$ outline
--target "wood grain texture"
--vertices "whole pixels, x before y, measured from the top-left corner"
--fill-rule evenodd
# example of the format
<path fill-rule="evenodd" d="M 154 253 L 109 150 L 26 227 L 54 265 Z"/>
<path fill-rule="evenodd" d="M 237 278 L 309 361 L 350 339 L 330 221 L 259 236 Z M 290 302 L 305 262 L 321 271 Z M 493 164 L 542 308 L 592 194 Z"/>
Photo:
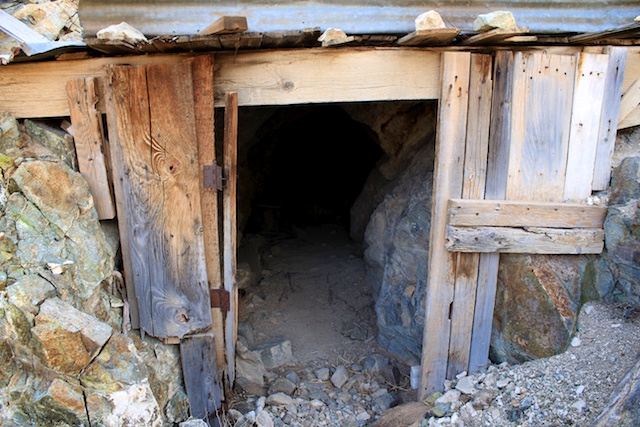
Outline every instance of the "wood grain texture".
<path fill-rule="evenodd" d="M 514 78 L 512 99 L 511 138 L 507 192 L 506 199 L 513 200 L 562 201 L 564 193 L 565 175 L 568 150 L 576 60 L 573 56 L 515 52 L 514 57 Z"/>
<path fill-rule="evenodd" d="M 437 129 L 431 228 L 430 233 L 429 266 L 427 282 L 425 320 L 422 359 L 422 372 L 419 393 L 420 399 L 424 399 L 432 392 L 441 388 L 447 372 L 448 353 L 450 333 L 450 311 L 453 298 L 453 285 L 455 278 L 455 255 L 446 251 L 445 244 L 448 199 L 462 195 L 464 156 L 468 102 L 470 63 L 470 53 L 447 52 L 442 54 L 441 90 Z"/>
<path fill-rule="evenodd" d="M 453 226 L 488 226 L 521 227 L 533 226 L 557 228 L 602 228 L 607 210 L 607 206 L 589 206 L 578 204 L 542 202 L 532 202 L 489 200 L 474 200 L 452 199 L 449 203 L 449 224 Z"/>
<path fill-rule="evenodd" d="M 620 103 L 619 114 L 619 118 L 618 123 L 622 122 L 635 108 L 637 108 L 640 103 L 640 79 L 638 79 L 632 83 L 632 84 L 625 92 L 622 96 Z"/>
<path fill-rule="evenodd" d="M 620 47 L 609 47 L 606 52 L 609 56 L 609 60 L 604 92 L 604 97 L 598 137 L 598 141 L 592 186 L 592 191 L 602 191 L 608 189 L 611 175 L 611 160 L 613 153 L 615 143 L 618 119 L 620 112 L 620 101 L 622 94 L 623 77 L 625 73 L 627 53 L 627 49 Z"/>
<path fill-rule="evenodd" d="M 226 179 L 226 185 L 223 192 L 223 227 L 224 231 L 223 264 L 225 290 L 230 293 L 230 307 L 225 320 L 225 339 L 227 358 L 227 376 L 228 384 L 233 384 L 235 376 L 235 347 L 237 338 L 238 306 L 238 296 L 236 279 L 237 231 L 236 203 L 237 199 L 237 141 L 238 113 L 238 93 L 229 92 L 226 96 L 224 123 L 224 147 L 223 152 L 224 168 Z"/>
<path fill-rule="evenodd" d="M 421 30 L 412 32 L 404 36 L 397 40 L 397 44 L 404 46 L 437 46 L 449 44 L 454 38 L 460 34 L 461 30 L 456 28 L 441 28 L 443 29 Z"/>
<path fill-rule="evenodd" d="M 140 309 L 140 325 L 148 334 L 161 338 L 177 337 L 206 328 L 211 324 L 211 315 L 205 263 L 199 190 L 199 174 L 191 72 L 190 63 L 172 65 L 160 64 L 142 68 L 126 67 L 115 68 L 112 84 L 117 121 L 119 149 L 114 151 L 124 168 L 121 192 L 124 196 L 129 237 L 129 246 L 134 281 Z"/>
<path fill-rule="evenodd" d="M 640 125 L 640 106 L 639 106 L 631 112 L 625 119 L 618 123 L 617 130 L 627 129 L 628 128 L 638 126 Z"/>
<path fill-rule="evenodd" d="M 101 114 L 97 111 L 96 106 L 99 98 L 98 93 L 98 82 L 96 78 L 73 79 L 67 82 L 67 91 L 71 121 L 74 128 L 74 139 L 79 171 L 87 182 L 100 220 L 109 220 L 114 218 L 116 214 L 108 171 L 108 158 L 105 154 L 107 150 Z"/>
<path fill-rule="evenodd" d="M 192 69 L 196 132 L 198 151 L 198 166 L 201 174 L 199 178 L 204 246 L 208 285 L 210 289 L 218 289 L 222 287 L 221 255 L 220 246 L 220 228 L 218 212 L 218 190 L 204 187 L 204 180 L 202 174 L 205 165 L 211 165 L 216 163 L 214 120 L 214 100 L 213 96 L 214 84 L 213 68 L 214 64 L 213 55 L 202 55 L 189 59 Z M 212 331 L 216 339 L 214 340 L 216 359 L 216 363 L 221 373 L 226 367 L 224 340 L 224 325 L 223 314 L 220 309 L 212 309 Z"/>
<path fill-rule="evenodd" d="M 492 90 L 492 59 L 491 55 L 472 54 L 471 59 L 469 93 L 462 197 L 478 199 L 484 197 L 485 189 Z M 463 371 L 468 371 L 469 365 L 469 358 L 478 280 L 478 274 L 479 254 L 458 254 L 456 264 L 456 272 L 454 290 L 454 296 L 451 313 L 451 335 L 449 345 L 449 357 L 446 377 L 451 378 Z"/>
<path fill-rule="evenodd" d="M 449 226 L 447 230 L 447 249 L 452 252 L 470 252 L 475 253 L 484 252 L 543 254 L 598 254 L 602 252 L 604 244 L 604 229 L 562 229 L 535 227 L 518 228 L 500 227 L 457 227 Z"/>
<path fill-rule="evenodd" d="M 513 72 L 513 52 L 505 51 L 497 51 L 494 60 L 493 91 L 491 113 L 491 120 L 485 198 L 498 199 L 504 199 L 506 191 L 510 145 Z M 478 279 L 469 361 L 469 372 L 477 371 L 486 366 L 488 359 L 499 262 L 499 253 L 482 253 L 479 258 Z"/>
<path fill-rule="evenodd" d="M 180 352 L 184 381 L 190 407 L 190 415 L 194 418 L 202 419 L 214 422 L 218 411 L 221 407 L 222 394 L 215 356 L 215 337 L 212 333 L 193 335 L 183 338 L 180 343 Z"/>
<path fill-rule="evenodd" d="M 248 26 L 246 16 L 223 16 L 199 32 L 200 35 L 240 33 L 248 30 Z"/>
<path fill-rule="evenodd" d="M 572 107 L 568 154 L 564 185 L 564 200 L 576 202 L 583 201 L 592 194 L 592 187 L 603 104 L 607 70 L 608 70 L 609 55 L 581 53 L 578 62 Z"/>

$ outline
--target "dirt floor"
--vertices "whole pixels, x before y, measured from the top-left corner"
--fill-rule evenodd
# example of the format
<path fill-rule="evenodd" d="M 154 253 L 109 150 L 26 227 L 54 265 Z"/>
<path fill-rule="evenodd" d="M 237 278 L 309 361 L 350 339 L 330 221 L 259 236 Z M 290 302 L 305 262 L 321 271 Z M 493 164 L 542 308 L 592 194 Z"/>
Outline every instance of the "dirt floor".
<path fill-rule="evenodd" d="M 306 364 L 315 359 L 331 360 L 337 357 L 365 357 L 380 350 L 376 344 L 375 317 L 372 298 L 368 287 L 365 283 L 365 265 L 362 256 L 361 244 L 350 240 L 344 228 L 334 223 L 302 229 L 294 228 L 290 233 L 274 233 L 261 236 L 258 250 L 261 254 L 262 278 L 244 290 L 245 294 L 241 299 L 239 308 L 240 322 L 251 325 L 255 344 L 279 337 L 286 337 L 291 341 L 294 364 Z"/>

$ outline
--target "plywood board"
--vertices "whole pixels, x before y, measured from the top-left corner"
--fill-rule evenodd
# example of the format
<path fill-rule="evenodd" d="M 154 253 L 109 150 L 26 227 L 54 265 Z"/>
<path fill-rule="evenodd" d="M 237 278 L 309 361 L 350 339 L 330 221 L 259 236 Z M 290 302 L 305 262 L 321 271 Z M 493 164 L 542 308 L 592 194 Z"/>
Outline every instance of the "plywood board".
<path fill-rule="evenodd" d="M 102 116 L 95 108 L 99 98 L 98 94 L 99 86 L 96 78 L 85 78 L 81 79 L 69 80 L 67 87 L 71 120 L 74 130 L 74 139 L 79 171 L 87 182 L 100 220 L 109 220 L 114 218 L 116 214 L 108 171 L 108 149 L 103 127 Z"/>
<path fill-rule="evenodd" d="M 470 65 L 470 54 L 461 52 L 444 52 L 442 56 L 441 88 L 436 143 L 436 155 L 434 175 L 434 188 L 430 237 L 429 268 L 426 295 L 426 312 L 422 359 L 422 373 L 419 391 L 420 398 L 424 399 L 432 392 L 441 388 L 447 372 L 447 367 L 451 320 L 450 309 L 453 298 L 453 285 L 455 278 L 455 255 L 446 251 L 444 238 L 446 229 L 448 199 L 462 194 L 464 150 L 465 149 Z"/>
<path fill-rule="evenodd" d="M 472 200 L 454 199 L 449 201 L 449 224 L 453 226 L 491 226 L 514 227 L 540 227 L 563 228 L 602 228 L 607 211 L 607 206 L 589 206 L 581 204 L 510 201 L 492 200 Z"/>

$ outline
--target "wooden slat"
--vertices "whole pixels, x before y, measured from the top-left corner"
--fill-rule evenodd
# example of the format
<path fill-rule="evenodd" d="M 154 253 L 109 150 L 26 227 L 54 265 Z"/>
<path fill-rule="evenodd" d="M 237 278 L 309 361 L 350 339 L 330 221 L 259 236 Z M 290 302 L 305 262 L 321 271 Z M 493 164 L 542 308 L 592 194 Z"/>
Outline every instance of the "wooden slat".
<path fill-rule="evenodd" d="M 462 191 L 464 151 L 465 147 L 470 65 L 470 54 L 461 52 L 444 52 L 442 56 L 441 91 L 440 97 L 436 143 L 436 154 L 430 237 L 429 261 L 426 295 L 426 311 L 422 357 L 422 373 L 419 391 L 420 399 L 424 399 L 433 391 L 440 389 L 446 376 L 450 333 L 450 309 L 453 298 L 453 283 L 455 279 L 455 255 L 446 251 L 445 244 L 448 199 L 461 195 Z"/>
<path fill-rule="evenodd" d="M 501 199 L 505 198 L 510 141 L 511 103 L 513 72 L 513 53 L 508 51 L 498 51 L 495 55 L 494 64 L 493 95 L 491 111 L 491 120 L 485 198 Z M 478 279 L 469 361 L 469 371 L 474 372 L 486 366 L 488 359 L 499 262 L 499 253 L 482 253 L 479 258 Z"/>
<path fill-rule="evenodd" d="M 628 25 L 617 28 L 599 32 L 581 34 L 569 37 L 569 43 L 582 44 L 591 43 L 604 40 L 631 37 L 636 37 L 640 35 L 640 22 L 635 22 Z"/>
<path fill-rule="evenodd" d="M 280 51 L 277 56 L 269 52 L 221 53 L 216 55 L 216 106 L 223 106 L 224 95 L 226 91 L 238 92 L 240 106 L 261 105 L 281 105 L 323 102 L 344 102 L 374 100 L 438 99 L 439 53 L 410 48 L 377 50 L 362 49 L 313 49 Z"/>
<path fill-rule="evenodd" d="M 107 77 L 106 112 L 109 140 L 109 154 L 111 161 L 111 168 L 114 187 L 114 192 L 120 240 L 120 249 L 123 263 L 125 283 L 132 329 L 140 329 L 140 322 L 139 305 L 136 292 L 136 277 L 138 273 L 133 270 L 131 239 L 131 233 L 127 202 L 124 189 L 129 184 L 125 165 L 117 160 L 124 157 L 119 140 L 119 133 L 131 132 L 133 128 L 123 128 L 130 121 L 119 115 L 114 93 L 117 88 L 128 90 L 127 76 L 131 70 L 123 69 L 114 69 L 110 66 L 107 70 Z"/>
<path fill-rule="evenodd" d="M 235 376 L 235 348 L 237 336 L 237 308 L 236 259 L 237 243 L 236 239 L 237 231 L 236 207 L 237 159 L 238 94 L 234 93 L 227 93 L 224 120 L 224 148 L 223 152 L 226 177 L 226 185 L 223 192 L 223 219 L 224 241 L 223 257 L 224 283 L 225 290 L 230 293 L 230 308 L 226 315 L 225 326 L 225 340 L 227 356 L 227 377 L 229 385 L 233 384 Z"/>
<path fill-rule="evenodd" d="M 461 45 L 472 46 L 494 44 L 498 44 L 506 39 L 517 36 L 523 35 L 529 32 L 529 28 L 519 28 L 514 30 L 499 29 L 495 29 L 474 35 L 465 40 L 460 43 Z"/>
<path fill-rule="evenodd" d="M 452 199 L 449 203 L 449 224 L 453 226 L 491 226 L 514 227 L 584 228 L 602 228 L 607 210 L 607 206 L 589 206 L 577 204 L 541 202 L 504 201 L 500 200 L 474 200 Z"/>
<path fill-rule="evenodd" d="M 188 333 L 208 327 L 211 322 L 200 209 L 198 160 L 197 156 L 191 66 L 186 64 L 168 65 L 159 64 L 142 68 L 124 67 L 113 70 L 112 88 L 117 122 L 119 150 L 112 150 L 114 163 L 120 162 L 123 168 L 120 181 L 115 182 L 124 198 L 131 260 L 134 282 L 140 309 L 140 325 L 147 333 L 160 338 L 181 337 Z"/>
<path fill-rule="evenodd" d="M 214 423 L 209 425 L 217 425 L 216 420 L 217 412 L 221 407 L 222 396 L 215 358 L 215 338 L 213 334 L 199 334 L 183 338 L 180 343 L 180 353 L 185 387 L 189 401 L 191 417 L 206 420 Z"/>
<path fill-rule="evenodd" d="M 640 106 L 636 107 L 624 120 L 618 123 L 617 130 L 625 129 L 628 128 L 638 126 L 640 125 Z"/>
<path fill-rule="evenodd" d="M 492 90 L 492 59 L 491 55 L 472 54 L 471 59 L 468 114 L 467 123 L 462 197 L 478 199 L 484 197 L 486 174 Z M 476 294 L 478 283 L 478 274 L 479 254 L 458 254 L 457 258 L 454 296 L 451 313 L 451 331 L 447 377 L 451 378 L 463 371 L 468 371 Z"/>
<path fill-rule="evenodd" d="M 508 200 L 562 201 L 564 195 L 565 177 L 569 140 L 572 100 L 576 62 L 575 57 L 562 55 L 548 55 L 544 53 L 528 53 L 516 52 L 514 58 L 514 66 L 515 70 L 512 103 L 511 141 L 507 193 Z"/>
<path fill-rule="evenodd" d="M 598 254 L 602 252 L 604 245 L 604 229 L 564 229 L 529 227 L 524 229 L 503 227 L 457 227 L 449 226 L 447 232 L 447 249 L 452 252 L 488 252 L 511 253 L 544 254 Z"/>
<path fill-rule="evenodd" d="M 598 141 L 592 186 L 592 191 L 602 191 L 608 189 L 610 180 L 611 170 L 611 160 L 613 153 L 615 143 L 623 81 L 623 77 L 625 73 L 627 53 L 627 49 L 620 47 L 610 47 L 605 51 L 609 56 L 609 63 L 605 85 L 603 106 L 600 121 Z"/>
<path fill-rule="evenodd" d="M 571 118 L 571 125 L 564 185 L 564 201 L 583 201 L 592 194 L 592 186 L 600 126 L 600 120 L 602 113 L 605 86 L 609 55 L 581 53 L 579 59 L 573 96 L 573 104 Z"/>
<path fill-rule="evenodd" d="M 193 80 L 195 115 L 199 170 L 202 174 L 205 165 L 212 165 L 216 163 L 214 121 L 214 104 L 213 93 L 214 83 L 213 72 L 214 60 L 212 55 L 203 55 L 191 58 Z M 219 289 L 222 285 L 218 212 L 218 193 L 216 189 L 204 187 L 204 180 L 201 175 L 199 179 L 200 189 L 202 222 L 208 285 L 210 289 Z M 224 328 L 223 312 L 217 308 L 212 310 L 212 329 L 215 339 L 216 364 L 222 371 L 225 367 Z"/>
<path fill-rule="evenodd" d="M 71 119 L 74 129 L 74 138 L 79 170 L 87 182 L 100 220 L 106 220 L 113 219 L 116 215 L 108 169 L 108 161 L 105 155 L 107 150 L 101 114 L 95 109 L 98 101 L 98 83 L 96 78 L 72 79 L 67 84 L 67 89 Z"/>
<path fill-rule="evenodd" d="M 619 115 L 618 119 L 618 123 L 622 122 L 633 110 L 637 108 L 640 103 L 640 79 L 636 79 L 632 84 L 626 91 L 622 96 L 620 103 Z"/>
<path fill-rule="evenodd" d="M 421 30 L 415 31 L 404 36 L 397 40 L 397 45 L 408 46 L 437 46 L 446 45 L 453 41 L 455 37 L 459 35 L 461 30 L 456 28 L 442 28 L 444 29 Z"/>
<path fill-rule="evenodd" d="M 248 30 L 248 26 L 246 16 L 223 16 L 207 27 L 198 33 L 202 35 L 221 34 L 240 33 Z"/>

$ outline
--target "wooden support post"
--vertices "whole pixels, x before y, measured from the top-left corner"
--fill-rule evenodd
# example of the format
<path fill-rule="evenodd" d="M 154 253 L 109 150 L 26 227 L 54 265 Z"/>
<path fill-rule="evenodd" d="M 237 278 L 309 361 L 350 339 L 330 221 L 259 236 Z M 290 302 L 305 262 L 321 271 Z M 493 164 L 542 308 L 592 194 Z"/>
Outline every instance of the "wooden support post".
<path fill-rule="evenodd" d="M 116 214 L 109 176 L 108 148 L 103 129 L 102 116 L 96 108 L 99 98 L 98 94 L 99 88 L 98 79 L 89 77 L 82 79 L 76 79 L 67 81 L 67 90 L 71 120 L 74 130 L 74 140 L 78 162 L 78 169 L 87 182 L 100 220 L 109 220 L 114 218 Z"/>
<path fill-rule="evenodd" d="M 231 387 L 235 378 L 235 347 L 237 335 L 237 297 L 236 274 L 237 227 L 236 220 L 236 193 L 237 171 L 237 134 L 238 118 L 237 114 L 238 104 L 238 98 L 237 93 L 227 93 L 224 117 L 224 167 L 226 178 L 226 184 L 223 194 L 223 218 L 224 240 L 223 258 L 224 272 L 224 288 L 230 295 L 230 308 L 226 314 L 225 327 L 225 341 L 227 357 L 227 387 Z"/>
<path fill-rule="evenodd" d="M 442 56 L 441 90 L 440 94 L 434 177 L 434 184 L 430 238 L 429 267 L 426 295 L 426 311 L 422 358 L 422 373 L 419 394 L 422 400 L 430 393 L 441 388 L 446 377 L 451 321 L 450 314 L 453 297 L 453 285 L 455 278 L 455 255 L 445 249 L 445 238 L 448 200 L 453 197 L 458 197 L 462 194 L 463 168 L 466 133 L 470 64 L 470 54 L 462 52 L 444 52 Z"/>
<path fill-rule="evenodd" d="M 216 163 L 214 122 L 214 78 L 213 74 L 214 60 L 213 55 L 203 55 L 195 57 L 190 60 L 192 68 L 196 126 L 196 132 L 198 144 L 198 151 L 199 169 L 201 174 L 200 181 L 201 207 L 205 255 L 207 270 L 207 278 L 210 291 L 220 289 L 222 284 L 220 241 L 218 214 L 218 191 L 214 188 L 205 188 L 203 173 L 205 165 L 212 165 Z M 222 311 L 218 308 L 211 310 L 213 332 L 217 366 L 221 373 L 226 365 L 224 343 L 224 323 Z"/>
<path fill-rule="evenodd" d="M 462 197 L 467 198 L 478 199 L 484 197 L 486 175 L 492 90 L 492 59 L 491 55 L 471 54 L 471 61 L 468 116 L 467 124 Z M 457 258 L 455 285 L 451 316 L 451 335 L 449 347 L 449 358 L 447 372 L 447 377 L 451 378 L 463 371 L 468 371 L 475 302 L 478 283 L 478 266 L 480 254 L 474 253 L 460 253 Z"/>

